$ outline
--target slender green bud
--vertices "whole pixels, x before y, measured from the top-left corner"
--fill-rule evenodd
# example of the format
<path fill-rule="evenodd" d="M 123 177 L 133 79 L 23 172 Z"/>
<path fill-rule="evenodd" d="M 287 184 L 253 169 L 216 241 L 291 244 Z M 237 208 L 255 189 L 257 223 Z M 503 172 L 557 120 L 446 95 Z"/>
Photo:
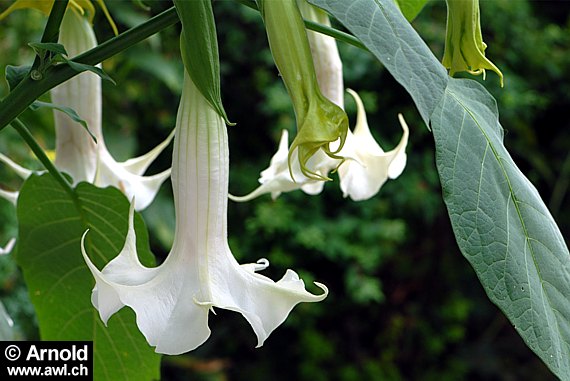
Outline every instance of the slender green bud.
<path fill-rule="evenodd" d="M 270 1 L 264 0 L 257 0 L 265 24 L 272 54 L 293 103 L 297 124 L 297 135 L 292 143 L 289 153 L 289 163 L 296 148 L 302 173 L 307 177 L 319 180 L 327 180 L 322 176 L 308 169 L 307 162 L 320 148 L 331 158 L 343 159 L 337 155 L 344 145 L 348 129 L 348 118 L 345 112 L 322 94 L 319 88 L 306 32 L 303 21 L 295 0 Z M 330 143 L 338 142 L 334 144 L 335 149 L 330 149 Z"/>
<path fill-rule="evenodd" d="M 185 68 L 194 83 L 200 92 L 226 123 L 232 125 L 229 121 L 221 100 L 219 58 L 217 36 L 215 23 L 211 0 L 173 0 L 182 24 L 181 45 L 181 53 Z"/>
<path fill-rule="evenodd" d="M 447 15 L 446 38 L 444 56 L 442 62 L 445 67 L 450 70 L 450 75 L 454 75 L 457 72 L 465 71 L 471 74 L 476 75 L 482 74 L 485 79 L 485 69 L 493 70 L 500 77 L 501 87 L 503 86 L 503 74 L 490 60 L 485 57 L 485 50 L 487 46 L 483 41 L 480 22 L 479 0 L 446 0 L 447 6 Z"/>

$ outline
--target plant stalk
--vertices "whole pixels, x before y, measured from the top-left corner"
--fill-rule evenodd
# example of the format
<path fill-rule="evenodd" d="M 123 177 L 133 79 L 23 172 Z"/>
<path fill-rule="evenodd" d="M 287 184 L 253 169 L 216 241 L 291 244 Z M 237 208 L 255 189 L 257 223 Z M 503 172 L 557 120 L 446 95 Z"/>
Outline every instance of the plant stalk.
<path fill-rule="evenodd" d="M 73 77 L 79 73 L 66 64 L 58 64 L 47 69 L 41 80 L 33 80 L 29 75 L 11 92 L 0 102 L 0 130 L 9 124 L 23 112 L 32 102 L 51 89 Z M 173 7 L 141 24 L 113 38 L 82 54 L 72 58 L 73 61 L 90 65 L 95 65 L 160 31 L 174 24 L 179 21 L 175 8 Z"/>
<path fill-rule="evenodd" d="M 75 202 L 79 202 L 77 195 L 69 182 L 55 166 L 47 156 L 42 148 L 25 125 L 17 118 L 16 118 L 9 124 L 15 129 L 30 148 L 38 159 L 53 177 L 71 197 Z"/>

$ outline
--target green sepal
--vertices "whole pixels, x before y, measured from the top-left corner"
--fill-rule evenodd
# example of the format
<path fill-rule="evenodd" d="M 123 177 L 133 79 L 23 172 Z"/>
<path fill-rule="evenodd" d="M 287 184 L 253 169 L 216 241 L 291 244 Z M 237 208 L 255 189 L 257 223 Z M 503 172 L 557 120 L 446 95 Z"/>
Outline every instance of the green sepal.
<path fill-rule="evenodd" d="M 297 122 L 297 134 L 291 146 L 289 153 L 289 164 L 294 150 L 298 148 L 298 156 L 302 173 L 309 178 L 320 180 L 329 180 L 307 168 L 307 161 L 321 148 L 329 156 L 335 159 L 343 159 L 337 155 L 343 147 L 348 130 L 348 118 L 345 112 L 322 94 L 318 84 L 307 35 L 302 17 L 295 0 L 272 1 L 256 0 L 264 21 L 273 58 L 292 100 Z M 337 141 L 341 142 L 335 150 L 330 149 L 329 144 Z"/>
<path fill-rule="evenodd" d="M 233 125 L 228 118 L 221 99 L 219 58 L 217 36 L 211 0 L 195 0 L 191 1 L 173 0 L 182 25 L 181 39 L 180 43 L 181 53 L 184 65 L 193 82 L 208 102 L 224 120 L 226 124 Z"/>
<path fill-rule="evenodd" d="M 485 79 L 485 69 L 494 71 L 500 78 L 501 88 L 503 85 L 503 74 L 485 55 L 485 51 L 487 46 L 483 41 L 480 22 L 479 0 L 446 0 L 447 12 L 446 39 L 442 64 L 449 70 L 449 74 L 452 76 L 457 72 L 465 71 L 471 74 L 476 75 L 482 74 Z"/>

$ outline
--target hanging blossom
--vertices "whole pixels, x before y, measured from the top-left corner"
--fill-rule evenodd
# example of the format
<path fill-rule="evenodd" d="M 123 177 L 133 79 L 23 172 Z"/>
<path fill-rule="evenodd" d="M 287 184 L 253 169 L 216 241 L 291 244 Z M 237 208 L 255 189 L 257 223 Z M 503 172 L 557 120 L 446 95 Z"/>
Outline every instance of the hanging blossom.
<path fill-rule="evenodd" d="M 452 76 L 457 72 L 465 71 L 474 75 L 478 75 L 483 74 L 483 79 L 485 79 L 485 69 L 494 71 L 500 78 L 501 88 L 503 85 L 503 73 L 484 55 L 487 45 L 483 42 L 480 19 L 479 0 L 446 0 L 447 10 L 446 39 L 442 63 L 450 72 Z"/>
<path fill-rule="evenodd" d="M 63 113 L 55 111 L 56 149 L 55 164 L 60 170 L 69 174 L 75 184 L 81 181 L 86 181 L 101 187 L 112 186 L 118 188 L 130 198 L 136 197 L 135 209 L 142 210 L 152 202 L 161 185 L 170 175 L 170 169 L 151 176 L 142 175 L 173 138 L 174 130 L 166 140 L 145 155 L 122 162 L 116 162 L 106 147 L 102 131 L 102 101 L 101 78 L 90 72 L 84 72 L 51 90 L 52 100 L 54 104 L 71 108 L 85 121 L 96 142 L 82 126 Z M 79 3 L 74 1 L 75 6 L 66 11 L 61 25 L 59 42 L 64 45 L 69 56 L 73 57 L 96 46 L 97 42 L 88 18 L 76 9 Z M 50 6 L 53 1 L 40 1 L 33 4 L 43 9 L 48 2 Z M 0 197 L 14 199 L 14 194 L 6 195 L 0 192 Z M 14 4 L 22 3 L 28 4 L 29 2 L 22 1 Z M 24 179 L 32 172 L 28 171 Z M 84 5 L 90 2 L 80 2 Z"/>
<path fill-rule="evenodd" d="M 289 150 L 288 135 L 287 131 L 283 130 L 277 151 L 271 159 L 269 167 L 262 172 L 259 180 L 260 186 L 245 196 L 230 195 L 230 199 L 237 201 L 248 201 L 263 194 L 270 193 L 274 200 L 282 193 L 300 189 L 309 194 L 314 195 L 320 193 L 324 187 L 323 179 L 327 179 L 329 172 L 337 169 L 343 195 L 357 201 L 366 200 L 376 195 L 388 178 L 395 179 L 401 174 L 406 164 L 407 157 L 405 151 L 407 145 L 409 132 L 408 127 L 401 115 L 398 116 L 403 132 L 400 142 L 393 150 L 385 152 L 375 140 L 370 132 L 363 103 L 357 93 L 348 89 L 357 106 L 357 118 L 354 132 L 348 130 L 344 146 L 338 152 L 338 158 L 331 157 L 319 149 L 307 162 L 308 173 L 317 173 L 319 177 L 303 175 L 298 160 L 293 160 L 288 164 L 286 154 Z M 342 64 L 335 39 L 317 32 L 307 31 L 318 84 L 324 96 L 344 110 Z M 325 25 L 331 25 L 325 12 L 309 4 L 304 0 L 298 0 L 299 8 L 304 18 Z M 330 150 L 336 150 L 340 143 L 340 139 L 330 144 Z"/>
<path fill-rule="evenodd" d="M 317 180 L 330 180 L 309 166 L 309 162 L 316 153 L 321 151 L 332 159 L 342 159 L 339 152 L 344 144 L 348 128 L 348 118 L 344 110 L 326 97 L 320 89 L 311 55 L 311 50 L 301 15 L 295 0 L 283 0 L 279 1 L 263 0 L 257 1 L 264 22 L 272 55 L 292 102 L 295 113 L 297 132 L 289 150 L 289 161 L 292 167 L 293 157 L 297 157 L 301 173 L 307 178 Z M 290 174 L 295 177 L 292 169 Z"/>
<path fill-rule="evenodd" d="M 239 265 L 231 253 L 227 240 L 227 213 L 229 170 L 229 155 L 226 129 L 223 119 L 201 94 L 185 72 L 184 86 L 177 118 L 172 167 L 172 182 L 176 216 L 176 226 L 173 246 L 167 258 L 160 267 L 146 268 L 138 261 L 132 207 L 130 211 L 128 232 L 125 244 L 120 253 L 100 271 L 94 266 L 85 250 L 86 231 L 82 239 L 82 253 L 96 281 L 92 296 L 92 303 L 98 310 L 103 322 L 125 305 L 135 310 L 137 325 L 151 346 L 155 346 L 158 353 L 179 354 L 195 349 L 209 337 L 208 316 L 214 307 L 240 312 L 249 323 L 257 336 L 257 347 L 261 346 L 272 331 L 284 321 L 294 306 L 301 302 L 315 302 L 323 300 L 328 294 L 327 288 L 319 283 L 314 283 L 324 291 L 321 295 L 313 295 L 305 290 L 304 283 L 291 269 L 277 283 L 257 272 L 269 266 L 266 258 L 251 264 Z"/>

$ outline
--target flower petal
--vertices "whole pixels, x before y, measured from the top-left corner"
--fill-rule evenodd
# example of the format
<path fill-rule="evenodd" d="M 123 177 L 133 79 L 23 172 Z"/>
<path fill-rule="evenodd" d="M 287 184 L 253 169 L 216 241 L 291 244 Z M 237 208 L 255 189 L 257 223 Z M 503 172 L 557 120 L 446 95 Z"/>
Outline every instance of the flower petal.
<path fill-rule="evenodd" d="M 15 238 L 11 238 L 8 242 L 4 248 L 0 247 L 0 255 L 5 255 L 10 253 L 14 247 L 16 242 L 16 240 Z"/>
<path fill-rule="evenodd" d="M 263 194 L 271 193 L 272 199 L 276 199 L 281 193 L 301 189 L 306 193 L 312 195 L 319 194 L 323 190 L 325 181 L 307 177 L 301 171 L 298 155 L 293 154 L 291 158 L 291 168 L 289 168 L 288 155 L 289 150 L 288 143 L 288 134 L 287 130 L 283 130 L 277 151 L 270 161 L 269 167 L 262 171 L 259 178 L 260 186 L 250 193 L 244 196 L 235 196 L 230 194 L 229 198 L 234 201 L 239 202 L 249 201 Z M 330 171 L 337 167 L 340 161 L 331 158 L 319 149 L 307 162 L 307 166 L 311 172 L 318 174 L 322 178 L 327 178 Z M 293 172 L 294 180 L 291 175 Z"/>
<path fill-rule="evenodd" d="M 209 311 L 213 306 L 240 312 L 252 326 L 258 338 L 258 346 L 262 344 L 269 334 L 284 321 L 291 310 L 297 303 L 321 301 L 329 291 L 322 285 L 316 284 L 324 290 L 323 295 L 313 295 L 305 291 L 303 283 L 294 271 L 288 270 L 282 279 L 276 282 L 255 272 L 267 267 L 268 261 L 263 259 L 254 264 L 239 265 L 231 253 L 227 241 L 227 207 L 229 172 L 229 156 L 226 128 L 223 120 L 209 104 L 185 74 L 185 84 L 177 118 L 177 131 L 174 143 L 172 180 L 176 214 L 176 228 L 173 247 L 163 264 L 155 268 L 147 268 L 139 262 L 136 251 L 136 234 L 134 228 L 134 203 L 131 204 L 127 237 L 122 251 L 100 271 L 90 260 L 85 249 L 85 234 L 82 240 L 82 254 L 96 281 L 91 300 L 105 322 L 115 312 L 124 306 L 129 306 L 135 311 L 137 324 L 149 343 L 160 353 L 177 354 L 194 349 L 206 340 L 211 333 L 207 324 Z"/>
<path fill-rule="evenodd" d="M 196 267 L 189 264 L 175 263 L 170 265 L 171 254 L 161 267 L 149 268 L 142 265 L 138 259 L 136 251 L 136 234 L 134 228 L 134 203 L 130 207 L 128 231 L 124 247 L 119 254 L 100 271 L 96 267 L 90 260 L 85 249 L 86 232 L 82 239 L 82 254 L 96 281 L 92 296 L 92 303 L 99 311 L 101 319 L 106 324 L 110 316 L 126 305 L 135 310 L 137 325 L 151 346 L 156 346 L 156 352 L 168 354 L 180 354 L 194 349 L 200 345 L 209 337 L 210 331 L 207 325 L 208 307 L 193 302 L 197 297 L 196 292 L 199 288 Z"/>
<path fill-rule="evenodd" d="M 146 170 L 154 161 L 160 154 L 170 143 L 174 137 L 175 130 L 174 128 L 167 138 L 150 151 L 144 155 L 134 158 L 129 159 L 121 164 L 125 170 L 133 174 L 138 175 L 143 175 Z"/>
<path fill-rule="evenodd" d="M 261 346 L 274 329 L 283 323 L 296 304 L 303 302 L 315 302 L 322 301 L 328 294 L 328 289 L 323 284 L 314 283 L 324 291 L 321 295 L 314 295 L 306 291 L 304 283 L 293 270 L 288 269 L 282 278 L 277 282 L 257 273 L 253 273 L 239 266 L 228 249 L 226 254 L 228 261 L 224 267 L 216 267 L 217 272 L 211 273 L 212 281 L 212 304 L 217 307 L 235 311 L 241 313 L 251 325 L 258 339 L 257 347 Z"/>
<path fill-rule="evenodd" d="M 34 172 L 24 167 L 23 167 L 16 163 L 6 156 L 0 153 L 0 162 L 2 162 L 12 169 L 19 177 L 25 180 L 26 179 Z"/>
<path fill-rule="evenodd" d="M 10 202 L 15 205 L 16 205 L 19 194 L 19 192 L 9 191 L 5 191 L 7 190 L 0 189 L 0 198 L 2 198 Z"/>
<path fill-rule="evenodd" d="M 407 145 L 409 132 L 403 117 L 399 114 L 399 119 L 404 132 L 398 145 L 392 151 L 384 152 L 373 137 L 367 123 L 364 107 L 358 95 L 353 90 L 348 90 L 355 100 L 358 108 L 356 127 L 353 134 L 349 133 L 342 154 L 350 159 L 341 164 L 338 170 L 340 181 L 340 186 L 344 197 L 350 196 L 351 200 L 358 201 L 366 200 L 377 194 L 384 183 L 390 178 L 394 179 L 400 175 L 406 164 L 406 155 L 405 150 Z"/>
<path fill-rule="evenodd" d="M 171 170 L 169 169 L 155 175 L 149 176 L 142 176 L 131 173 L 120 163 L 116 162 L 115 160 L 106 149 L 100 149 L 99 154 L 99 161 L 97 171 L 94 182 L 94 184 L 101 187 L 112 186 L 119 189 L 129 198 L 135 198 L 135 207 L 137 211 L 145 209 L 154 199 L 160 187 L 165 180 L 169 178 Z"/>

